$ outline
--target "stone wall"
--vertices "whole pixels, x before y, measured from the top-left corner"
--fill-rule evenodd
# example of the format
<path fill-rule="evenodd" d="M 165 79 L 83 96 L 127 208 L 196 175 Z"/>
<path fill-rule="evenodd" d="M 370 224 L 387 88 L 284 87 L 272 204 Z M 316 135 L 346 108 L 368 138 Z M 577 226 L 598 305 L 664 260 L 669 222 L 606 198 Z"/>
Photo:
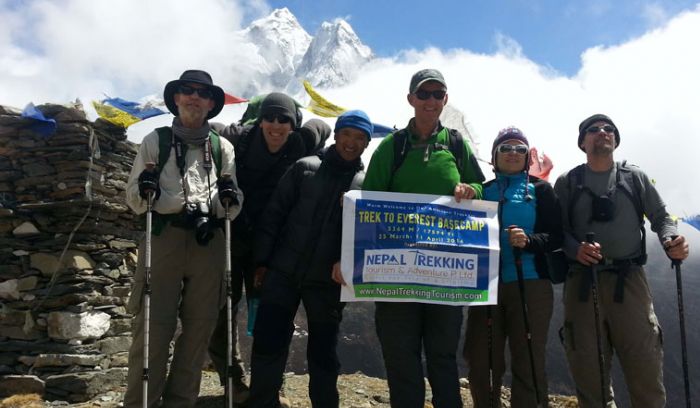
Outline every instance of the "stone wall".
<path fill-rule="evenodd" d="M 37 107 L 45 116 L 57 120 L 57 132 L 47 138 L 30 130 L 31 121 L 21 117 L 18 110 L 0 106 L 0 397 L 22 391 L 43 391 L 46 399 L 57 399 L 74 402 L 87 400 L 107 387 L 123 385 L 126 372 L 127 351 L 130 344 L 130 316 L 126 314 L 125 305 L 137 257 L 136 242 L 143 232 L 142 222 L 129 210 L 124 201 L 124 191 L 137 146 L 126 140 L 125 130 L 99 120 L 94 123 L 88 120 L 80 105 L 69 107 L 48 104 Z"/>

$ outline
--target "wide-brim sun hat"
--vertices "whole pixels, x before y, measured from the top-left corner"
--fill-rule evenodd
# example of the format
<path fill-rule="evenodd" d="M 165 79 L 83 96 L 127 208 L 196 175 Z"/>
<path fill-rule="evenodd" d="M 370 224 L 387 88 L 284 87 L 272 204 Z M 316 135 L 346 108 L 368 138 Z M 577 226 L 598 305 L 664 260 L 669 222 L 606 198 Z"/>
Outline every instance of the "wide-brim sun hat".
<path fill-rule="evenodd" d="M 179 86 L 183 84 L 190 83 L 200 84 L 209 88 L 212 92 L 213 96 L 214 106 L 207 115 L 207 119 L 211 119 L 219 114 L 223 108 L 225 98 L 223 89 L 214 85 L 210 74 L 201 70 L 185 70 L 182 74 L 179 79 L 168 82 L 164 89 L 164 101 L 169 111 L 175 116 L 179 116 L 179 110 L 174 100 L 174 96 L 177 91 Z"/>

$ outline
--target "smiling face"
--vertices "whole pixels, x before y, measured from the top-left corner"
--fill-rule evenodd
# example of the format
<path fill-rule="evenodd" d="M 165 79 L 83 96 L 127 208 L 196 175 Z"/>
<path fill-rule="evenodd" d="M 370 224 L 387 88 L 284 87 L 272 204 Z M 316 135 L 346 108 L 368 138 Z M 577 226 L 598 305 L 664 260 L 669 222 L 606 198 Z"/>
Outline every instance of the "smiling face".
<path fill-rule="evenodd" d="M 285 120 L 285 123 L 280 123 L 278 117 L 274 117 L 272 121 L 268 120 L 264 115 L 259 127 L 261 127 L 263 136 L 269 151 L 274 154 L 281 149 L 287 141 L 292 129 L 291 121 Z"/>
<path fill-rule="evenodd" d="M 364 131 L 351 127 L 344 127 L 335 132 L 335 149 L 342 158 L 347 161 L 354 161 L 360 157 L 369 143 L 367 135 Z"/>
<path fill-rule="evenodd" d="M 610 124 L 604 121 L 603 121 L 598 121 L 590 125 L 588 129 L 592 128 L 598 131 L 592 132 L 586 131 L 581 147 L 587 154 L 595 156 L 604 156 L 611 155 L 615 148 L 616 141 L 614 131 L 607 132 L 604 128 Z"/>
<path fill-rule="evenodd" d="M 184 89 L 189 91 L 188 87 L 196 90 L 188 95 L 179 91 L 175 93 L 173 99 L 178 109 L 178 116 L 185 127 L 198 127 L 202 125 L 206 119 L 208 114 L 214 107 L 216 102 L 211 98 L 205 98 L 199 95 L 196 89 L 206 89 L 207 87 L 203 85 L 195 83 L 186 83 Z"/>
<path fill-rule="evenodd" d="M 497 171 L 506 174 L 514 174 L 522 172 L 525 168 L 528 155 L 528 150 L 526 145 L 524 145 L 522 141 L 515 139 L 511 139 L 500 144 L 496 149 L 496 161 L 495 166 Z M 501 149 L 503 145 L 513 146 L 510 151 L 505 153 L 501 151 L 508 148 Z"/>
<path fill-rule="evenodd" d="M 416 120 L 420 122 L 437 122 L 442 111 L 448 100 L 448 96 L 446 93 L 446 87 L 437 81 L 428 81 L 420 86 L 416 92 L 408 94 L 408 100 L 411 106 L 414 108 Z M 439 99 L 435 98 L 434 92 L 443 91 L 445 92 L 443 97 Z M 427 99 L 420 99 L 427 95 L 429 93 Z"/>

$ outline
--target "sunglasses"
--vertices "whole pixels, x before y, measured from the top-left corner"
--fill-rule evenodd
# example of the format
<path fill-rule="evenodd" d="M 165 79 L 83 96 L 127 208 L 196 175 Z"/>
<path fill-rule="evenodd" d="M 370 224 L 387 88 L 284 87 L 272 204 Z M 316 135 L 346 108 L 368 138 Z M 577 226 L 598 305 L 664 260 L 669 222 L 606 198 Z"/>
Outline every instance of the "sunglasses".
<path fill-rule="evenodd" d="M 280 124 L 285 124 L 290 123 L 292 119 L 287 116 L 286 116 L 279 114 L 267 114 L 262 116 L 263 120 L 271 123 L 275 121 L 275 120 Z"/>
<path fill-rule="evenodd" d="M 498 146 L 498 152 L 504 154 L 510 153 L 513 152 L 520 155 L 524 155 L 528 153 L 528 149 L 529 150 L 527 146 L 522 144 L 516 145 L 506 144 L 502 144 Z"/>
<path fill-rule="evenodd" d="M 418 99 L 423 100 L 427 100 L 432 96 L 434 99 L 439 100 L 443 100 L 446 94 L 446 91 L 442 90 L 427 91 L 425 90 L 418 90 L 414 93 Z"/>
<path fill-rule="evenodd" d="M 212 91 L 208 88 L 196 88 L 186 85 L 179 85 L 177 91 L 179 93 L 186 95 L 191 95 L 196 92 L 199 97 L 205 99 L 213 99 L 213 95 Z"/>
<path fill-rule="evenodd" d="M 615 127 L 611 125 L 605 125 L 603 126 L 591 126 L 586 129 L 587 134 L 588 133 L 597 133 L 601 131 L 601 130 L 607 133 L 612 133 L 615 131 Z"/>

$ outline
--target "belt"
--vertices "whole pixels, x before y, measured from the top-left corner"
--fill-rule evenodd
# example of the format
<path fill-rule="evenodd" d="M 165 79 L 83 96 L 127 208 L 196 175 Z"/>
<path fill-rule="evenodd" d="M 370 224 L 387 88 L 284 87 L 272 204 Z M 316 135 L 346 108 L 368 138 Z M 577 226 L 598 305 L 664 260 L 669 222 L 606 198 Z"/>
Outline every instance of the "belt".
<path fill-rule="evenodd" d="M 605 267 L 612 272 L 617 274 L 614 295 L 614 302 L 618 303 L 622 303 L 624 299 L 624 283 L 630 268 L 634 266 L 639 266 L 644 265 L 646 256 L 641 256 L 636 258 L 622 259 L 603 258 L 596 266 Z M 579 300 L 583 302 L 587 302 L 592 283 L 591 274 L 585 272 L 582 276 L 579 295 Z"/>

